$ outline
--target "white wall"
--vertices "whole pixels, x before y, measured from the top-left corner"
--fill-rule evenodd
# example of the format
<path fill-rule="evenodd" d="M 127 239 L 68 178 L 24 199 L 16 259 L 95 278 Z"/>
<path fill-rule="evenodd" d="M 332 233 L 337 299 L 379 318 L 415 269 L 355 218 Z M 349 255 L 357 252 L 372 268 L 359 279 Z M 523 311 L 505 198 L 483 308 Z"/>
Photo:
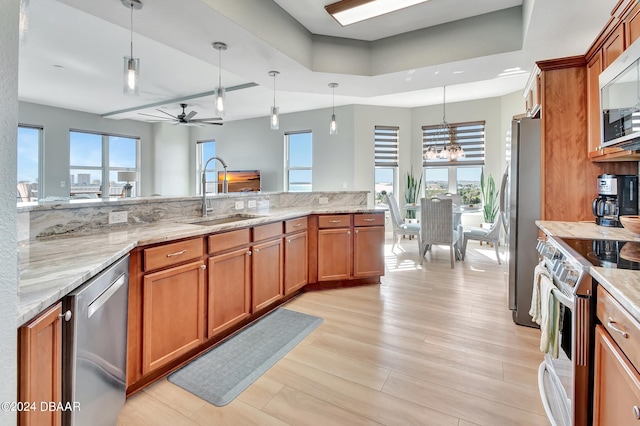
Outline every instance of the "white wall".
<path fill-rule="evenodd" d="M 175 126 L 170 123 L 154 123 L 152 134 L 152 161 L 142 161 L 142 170 L 150 165 L 153 169 L 153 176 L 151 184 L 152 193 L 167 196 L 195 195 L 195 191 L 187 192 L 191 188 L 193 164 L 190 152 L 195 151 L 189 149 L 189 127 L 179 125 Z M 146 184 L 145 188 L 150 187 Z"/>
<path fill-rule="evenodd" d="M 0 372 L 0 401 L 12 402 L 17 401 L 17 321 L 17 297 L 18 269 L 16 252 L 17 242 L 16 196 L 17 174 L 16 158 L 17 154 L 16 131 L 18 120 L 18 22 L 19 0 L 0 0 L 0 74 L 0 218 L 0 276 L 0 298 L 2 305 L 0 312 Z M 16 413 L 3 410 L 0 413 L 0 424 L 7 425 L 16 424 Z"/>

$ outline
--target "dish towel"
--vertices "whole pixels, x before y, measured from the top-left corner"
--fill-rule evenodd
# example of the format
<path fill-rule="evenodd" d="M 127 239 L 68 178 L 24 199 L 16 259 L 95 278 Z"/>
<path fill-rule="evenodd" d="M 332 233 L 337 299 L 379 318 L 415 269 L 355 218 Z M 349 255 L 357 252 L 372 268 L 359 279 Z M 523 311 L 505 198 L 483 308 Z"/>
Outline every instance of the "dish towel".
<path fill-rule="evenodd" d="M 546 276 L 547 278 L 551 278 L 550 277 L 546 268 L 544 259 L 534 268 L 534 277 L 532 294 L 530 311 L 529 312 L 534 322 L 541 324 L 540 287 L 540 279 L 542 275 Z"/>
<path fill-rule="evenodd" d="M 555 358 L 558 358 L 559 338 L 559 313 L 560 305 L 552 290 L 556 287 L 553 282 L 547 275 L 540 275 L 540 314 L 541 319 L 540 326 L 541 332 L 540 347 L 540 351 L 544 353 L 548 353 Z"/>

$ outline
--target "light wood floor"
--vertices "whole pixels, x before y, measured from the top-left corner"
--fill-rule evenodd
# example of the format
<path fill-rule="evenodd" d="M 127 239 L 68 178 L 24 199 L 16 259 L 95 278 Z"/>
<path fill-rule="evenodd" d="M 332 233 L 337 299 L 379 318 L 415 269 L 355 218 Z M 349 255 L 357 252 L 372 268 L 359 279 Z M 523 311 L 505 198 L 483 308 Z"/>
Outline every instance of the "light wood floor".
<path fill-rule="evenodd" d="M 355 425 L 366 424 L 401 425 L 547 425 L 537 388 L 537 368 L 542 359 L 538 349 L 540 331 L 514 325 L 507 307 L 503 268 L 496 263 L 492 248 L 470 241 L 465 261 L 450 269 L 448 248 L 438 247 L 420 264 L 416 241 L 403 240 L 401 249 L 386 246 L 386 273 L 380 285 L 306 293 L 287 304 L 286 308 L 322 317 L 325 322 L 226 407 L 215 407 L 163 379 L 129 399 L 119 417 L 118 425 Z"/>

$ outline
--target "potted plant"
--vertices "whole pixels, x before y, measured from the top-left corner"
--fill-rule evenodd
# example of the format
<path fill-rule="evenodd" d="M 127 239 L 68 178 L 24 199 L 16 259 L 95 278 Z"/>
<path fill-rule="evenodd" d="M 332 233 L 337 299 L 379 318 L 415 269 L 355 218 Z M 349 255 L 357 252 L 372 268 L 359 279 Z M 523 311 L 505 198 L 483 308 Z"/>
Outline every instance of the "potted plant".
<path fill-rule="evenodd" d="M 481 175 L 481 190 L 483 205 L 483 217 L 485 225 L 489 227 L 494 223 L 499 210 L 498 197 L 495 182 L 491 174 L 485 182 L 484 170 Z"/>
<path fill-rule="evenodd" d="M 417 203 L 420 192 L 420 189 L 422 181 L 422 177 L 421 173 L 418 179 L 413 173 L 413 167 L 411 167 L 411 170 L 407 173 L 405 181 L 405 188 L 404 195 L 406 204 L 414 205 Z M 416 210 L 407 210 L 405 218 L 411 221 L 416 221 Z"/>

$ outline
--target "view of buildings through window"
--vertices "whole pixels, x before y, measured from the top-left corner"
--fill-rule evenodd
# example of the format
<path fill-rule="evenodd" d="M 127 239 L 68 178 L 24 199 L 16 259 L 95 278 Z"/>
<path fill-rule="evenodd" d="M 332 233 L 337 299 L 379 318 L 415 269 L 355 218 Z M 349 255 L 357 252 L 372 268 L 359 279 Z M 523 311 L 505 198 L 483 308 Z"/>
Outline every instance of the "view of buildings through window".
<path fill-rule="evenodd" d="M 291 132 L 285 133 L 285 153 L 286 157 L 285 184 L 286 191 L 295 192 L 308 192 L 312 191 L 312 131 L 305 131 L 303 132 Z"/>
<path fill-rule="evenodd" d="M 471 166 L 463 167 L 450 166 L 439 168 L 424 168 L 424 179 L 425 197 L 431 197 L 441 193 L 445 193 L 449 192 L 460 194 L 462 205 L 474 205 L 481 204 L 480 180 L 482 171 L 482 167 L 475 167 Z"/>
<path fill-rule="evenodd" d="M 127 182 L 118 180 L 118 171 L 129 171 L 138 172 L 138 146 L 139 140 L 135 138 L 102 134 L 70 131 L 70 156 L 69 195 L 73 198 L 97 198 L 122 196 L 124 186 Z M 135 181 L 128 181 L 133 186 L 130 196 L 137 196 L 139 176 Z"/>
<path fill-rule="evenodd" d="M 40 181 L 40 158 L 41 148 L 42 128 L 27 126 L 19 126 L 17 138 L 17 181 L 18 185 L 17 192 L 17 202 L 37 201 L 41 194 L 39 185 Z"/>

